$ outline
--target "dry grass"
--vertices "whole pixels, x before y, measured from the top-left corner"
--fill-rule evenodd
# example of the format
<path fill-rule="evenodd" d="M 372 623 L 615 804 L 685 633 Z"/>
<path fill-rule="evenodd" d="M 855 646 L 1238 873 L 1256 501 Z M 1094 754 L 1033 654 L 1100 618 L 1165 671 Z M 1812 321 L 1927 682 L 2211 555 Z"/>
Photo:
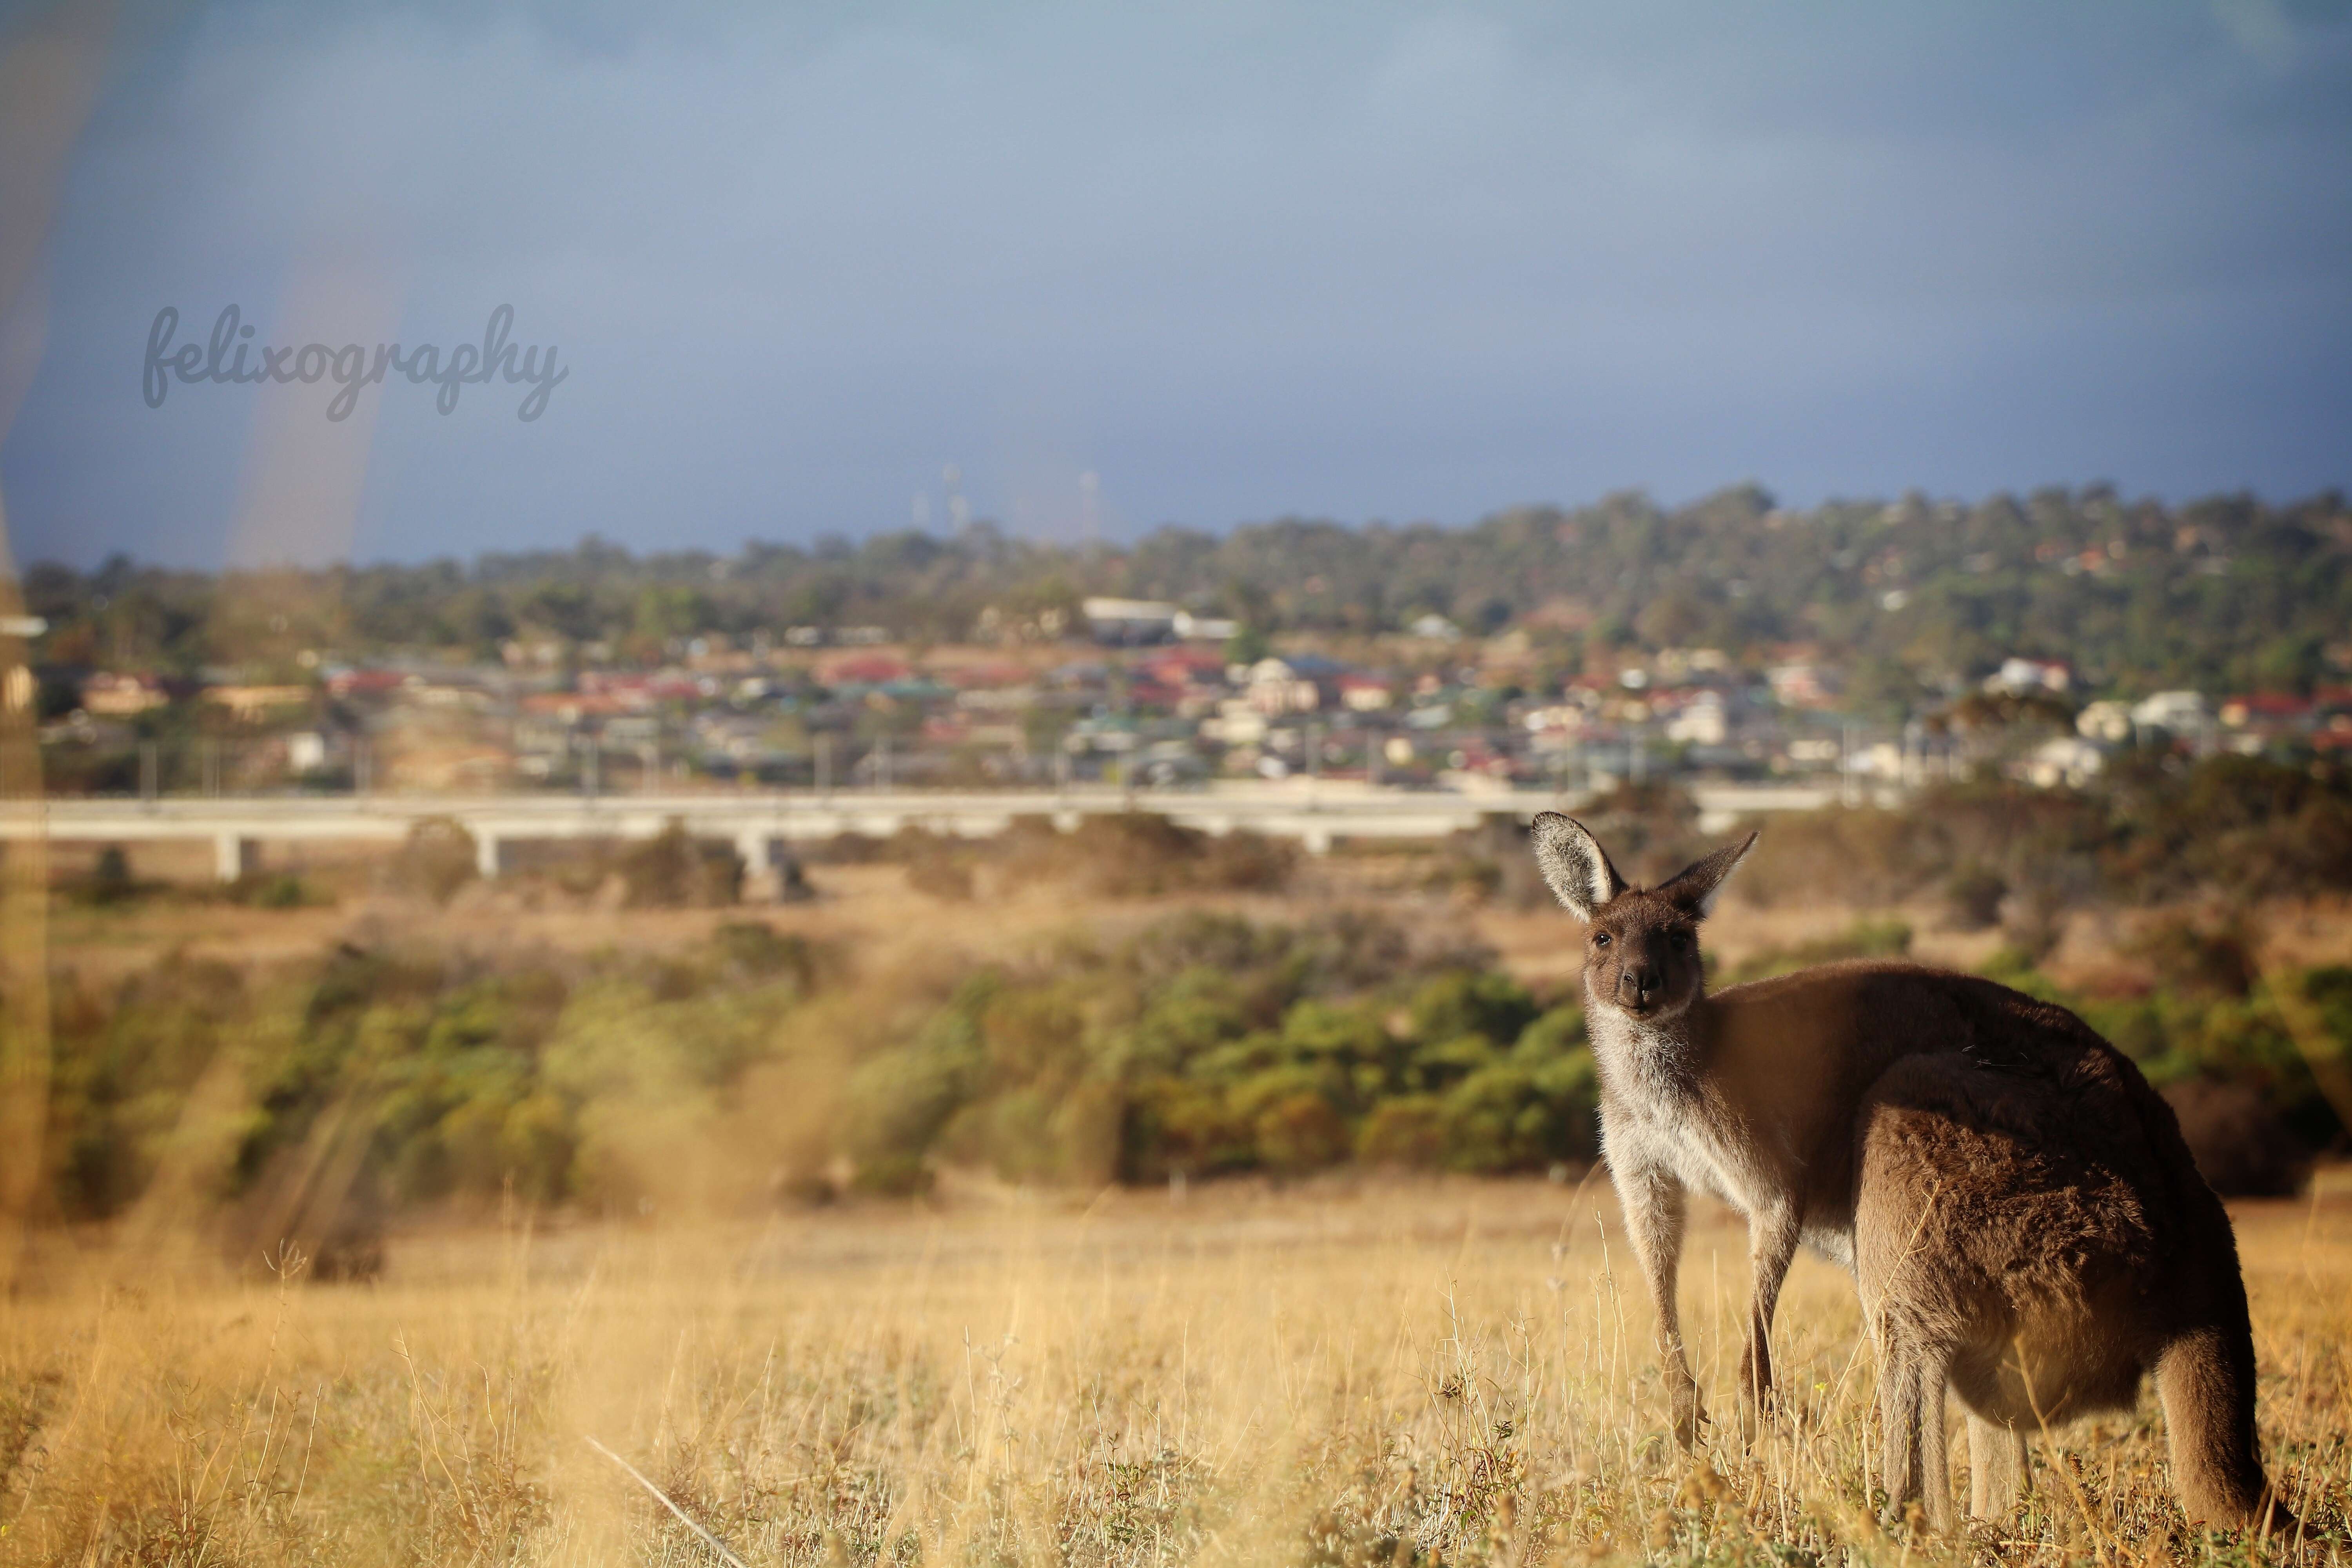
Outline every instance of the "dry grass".
<path fill-rule="evenodd" d="M 1867 1489 L 1873 1370 L 1845 1278 L 1808 1261 L 1790 1279 L 1777 1340 L 1789 1411 L 1751 1449 L 1723 1429 L 1700 1467 L 1672 1452 L 1652 1351 L 1649 1305 L 1601 1179 L 1588 1185 L 1348 1183 L 1276 1193 L 1242 1184 L 1086 1199 L 964 1190 L 932 1210 L 874 1205 L 781 1218 L 763 1226 L 656 1215 L 640 1226 L 424 1233 L 394 1238 L 390 1273 L 370 1287 L 226 1276 L 203 1254 L 129 1254 L 106 1238 L 51 1237 L 0 1317 L 0 1563 L 716 1563 L 713 1552 L 587 1441 L 593 1437 L 636 1466 L 747 1563 L 1579 1562 L 2242 1561 L 2248 1547 L 2189 1531 L 2170 1500 L 2156 1410 L 2060 1433 L 2036 1458 L 2036 1492 L 2019 1517 L 1952 1543 L 1882 1532 Z M 2239 1211 L 2264 1376 L 2261 1416 L 2277 1479 L 2322 1537 L 2308 1561 L 2343 1546 L 2352 1469 L 2352 1191 L 2337 1198 Z M 96 975 L 182 947 L 254 964 L 306 957 L 340 935 L 387 940 L 425 928 L 453 945 L 664 948 L 699 939 L 718 914 L 522 907 L 501 892 L 439 911 L 377 899 L 292 912 L 178 906 L 59 916 L 54 954 Z M 1077 922 L 1108 935 L 1167 910 L 1034 889 L 985 908 L 925 900 L 892 867 L 824 869 L 822 904 L 767 912 L 776 925 L 846 944 L 877 974 L 1010 953 Z M 1695 1231 L 1685 1303 L 1714 1409 L 1727 1419 L 1748 1275 L 1743 1234 L 1717 1214 Z M 1564 918 L 1399 895 L 1407 913 L 1471 924 L 1523 979 L 1565 987 L 1577 951 Z M 1188 900 L 1290 919 L 1317 900 L 1366 895 L 1342 864 L 1288 900 L 1223 896 Z M 1791 930 L 1734 907 L 1711 938 L 1727 962 Z M 2302 937 L 2340 942 L 2352 926 L 2320 912 Z"/>
<path fill-rule="evenodd" d="M 761 1226 L 651 1219 L 641 1226 L 427 1234 L 400 1238 L 379 1284 L 317 1286 L 54 1242 L 0 1325 L 0 1563 L 716 1563 L 715 1554 L 586 1440 L 608 1444 L 750 1564 L 866 1563 L 1858 1562 L 2238 1561 L 2245 1546 L 2189 1532 L 2168 1499 L 2156 1413 L 2065 1432 L 2036 1456 L 2036 1491 L 2019 1517 L 1950 1544 L 1883 1534 L 1866 1506 L 1872 1368 L 1844 1277 L 1808 1261 L 1793 1275 L 1778 1332 L 1790 1410 L 1750 1450 L 1726 1430 L 1696 1468 L 1667 1445 L 1645 1301 L 1599 1180 L 1588 1185 L 1357 1183 L 1282 1194 L 1243 1186 L 1071 1200 L 966 1192 L 935 1211 L 878 1205 L 797 1215 Z M 2278 1479 L 2299 1508 L 2340 1546 L 2351 1472 L 2352 1205 L 2326 1201 L 2241 1211 L 2263 1371 L 2263 1424 Z M 1716 1214 L 1695 1230 L 1685 1297 L 1713 1407 L 1727 1417 L 1746 1266 L 1742 1232 Z"/>

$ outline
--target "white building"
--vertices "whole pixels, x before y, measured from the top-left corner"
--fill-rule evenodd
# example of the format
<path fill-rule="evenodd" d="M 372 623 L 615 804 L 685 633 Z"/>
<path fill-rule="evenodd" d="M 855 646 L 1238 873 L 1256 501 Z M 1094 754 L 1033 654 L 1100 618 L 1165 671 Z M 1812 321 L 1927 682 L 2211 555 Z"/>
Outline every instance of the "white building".
<path fill-rule="evenodd" d="M 2202 694 L 2193 690 L 2175 690 L 2157 693 L 2134 706 L 2130 711 L 2131 722 L 2141 727 L 2161 729 L 2176 734 L 2188 735 L 2201 733 L 2212 725 L 2211 712 Z"/>
<path fill-rule="evenodd" d="M 1081 608 L 1089 628 L 1098 641 L 1128 645 L 1151 644 L 1173 639 L 1223 642 L 1239 632 L 1239 622 L 1227 618 L 1198 616 L 1172 603 L 1097 596 L 1083 599 Z"/>
<path fill-rule="evenodd" d="M 2020 695 L 2039 690 L 2063 693 L 2072 688 L 2073 680 L 2071 669 L 2063 662 L 2038 660 L 2013 657 L 2004 660 L 2000 669 L 1983 682 L 1985 690 Z"/>
<path fill-rule="evenodd" d="M 1665 732 L 1669 740 L 1715 747 L 1723 744 L 1728 733 L 1727 711 L 1722 694 L 1712 690 L 1699 692 L 1669 721 Z"/>
<path fill-rule="evenodd" d="M 1316 676 L 1328 673 L 1322 667 L 1325 662 L 1309 658 L 1289 659 L 1271 656 L 1249 667 L 1246 700 L 1260 712 L 1272 716 L 1293 712 L 1313 712 L 1323 705 L 1323 693 Z"/>
<path fill-rule="evenodd" d="M 2025 760 L 2021 769 L 2027 780 L 2038 787 L 2052 788 L 2063 784 L 2080 788 L 2104 769 L 2105 752 L 2096 745 L 2080 737 L 2058 736 L 2042 742 Z"/>
<path fill-rule="evenodd" d="M 2121 743 L 2131 739 L 2133 723 L 2131 705 L 2119 700 L 2103 700 L 2088 704 L 2076 718 L 2077 733 L 2088 740 L 2109 743 Z"/>
<path fill-rule="evenodd" d="M 1176 617 L 1182 613 L 1178 605 L 1165 602 L 1089 596 L 1082 601 L 1082 611 L 1094 636 L 1102 642 L 1143 643 L 1160 641 L 1176 635 Z"/>

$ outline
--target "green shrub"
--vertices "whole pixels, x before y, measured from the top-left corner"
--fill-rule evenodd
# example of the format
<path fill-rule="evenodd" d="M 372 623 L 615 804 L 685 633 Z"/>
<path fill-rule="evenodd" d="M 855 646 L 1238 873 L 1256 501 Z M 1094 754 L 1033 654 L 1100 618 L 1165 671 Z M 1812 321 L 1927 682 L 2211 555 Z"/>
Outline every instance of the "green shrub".
<path fill-rule="evenodd" d="M 787 978 L 803 993 L 815 990 L 824 958 L 806 937 L 797 933 L 781 933 L 763 921 L 726 921 L 714 928 L 711 936 L 712 952 L 723 978 L 749 983 Z"/>
<path fill-rule="evenodd" d="M 872 1195 L 892 1197 L 921 1196 L 931 1191 L 935 1182 L 934 1173 L 919 1156 L 900 1153 L 878 1154 L 857 1163 L 851 1181 L 854 1189 Z"/>
<path fill-rule="evenodd" d="M 2163 1090 L 2201 1174 L 2217 1192 L 2226 1196 L 2285 1196 L 2297 1192 L 2309 1171 L 2310 1152 L 2258 1088 L 2250 1083 L 2225 1081 L 2200 1075 L 2179 1079 Z"/>
<path fill-rule="evenodd" d="M 1146 994 L 1137 1017 L 1106 1042 L 1100 1059 L 1104 1069 L 1123 1078 L 1180 1071 L 1213 1047 L 1242 1036 L 1265 1020 L 1262 1007 L 1254 1008 L 1238 978 L 1223 970 L 1202 965 L 1185 969 Z"/>
<path fill-rule="evenodd" d="M 1529 993 L 1507 975 L 1493 970 L 1463 970 L 1439 976 L 1424 984 L 1414 995 L 1409 1008 L 1412 1036 L 1423 1040 L 1448 1040 L 1465 1036 L 1477 1036 L 1500 1046 L 1514 1042 L 1537 1017 L 1539 1011 Z"/>
<path fill-rule="evenodd" d="M 219 896 L 228 902 L 252 908 L 290 910 L 330 901 L 312 891 L 299 875 L 290 872 L 261 872 L 245 876 L 221 889 Z"/>
<path fill-rule="evenodd" d="M 59 1210 L 73 1219 L 99 1219 L 117 1212 L 139 1196 L 180 1124 L 186 1098 L 203 1077 L 252 1028 L 253 999 L 238 973 L 224 964 L 174 953 L 121 981 L 106 993 L 93 993 L 69 973 L 58 976 L 51 993 L 53 1068 L 50 1086 L 50 1145 L 61 1152 L 53 1169 Z"/>
<path fill-rule="evenodd" d="M 1044 817 L 1017 818 L 1010 831 L 981 851 L 1000 858 L 1013 880 L 1067 880 L 1099 897 L 1148 898 L 1191 890 L 1277 891 L 1289 881 L 1299 856 L 1297 846 L 1242 830 L 1217 837 L 1179 825 L 1156 813 L 1131 812 L 1087 816 L 1066 835 Z"/>
<path fill-rule="evenodd" d="M 980 853 L 965 841 L 911 825 L 898 830 L 882 848 L 887 858 L 905 867 L 908 883 L 912 889 L 946 901 L 965 901 L 973 897 L 976 886 L 974 866 Z"/>
<path fill-rule="evenodd" d="M 315 1233 L 363 1261 L 373 1230 L 397 1204 L 521 1200 L 625 1207 L 680 1191 L 698 1152 L 740 1129 L 747 1083 L 813 1049 L 828 1099 L 822 1131 L 780 1135 L 774 1167 L 806 1187 L 831 1159 L 845 1157 L 862 1191 L 917 1193 L 942 1161 L 984 1165 L 1013 1181 L 1094 1184 L 1246 1171 L 1306 1173 L 1345 1160 L 1498 1174 L 1596 1158 L 1598 1078 L 1580 1008 L 1542 1010 L 1508 978 L 1369 913 L 1333 914 L 1289 926 L 1188 912 L 1108 946 L 1074 940 L 1016 966 L 971 973 L 940 1004 L 884 1019 L 834 1078 L 830 1046 L 796 1035 L 791 1010 L 825 983 L 827 953 L 756 921 L 724 922 L 702 943 L 656 957 L 515 955 L 498 966 L 428 951 L 336 950 L 306 974 L 255 984 L 220 965 L 171 958 L 105 989 L 60 974 L 52 993 L 56 1052 L 48 1137 L 58 1207 L 74 1218 L 103 1218 L 138 1198 L 207 1069 L 233 1063 L 251 1091 L 222 1190 L 257 1218 L 325 1205 Z M 2352 1069 L 2352 969 L 2321 969 L 2232 986 L 2167 981 L 2147 995 L 2075 1000 L 2014 952 L 1996 956 L 1999 979 L 2074 1006 L 2137 1060 L 2242 1154 L 2260 1144 L 2326 1150 L 2345 1135 L 2329 1088 Z M 1774 962 L 1902 950 L 1902 926 L 1865 922 Z M 303 1184 L 331 1166 L 349 1178 L 324 1195 Z"/>
<path fill-rule="evenodd" d="M 1587 1051 L 1590 1043 L 1581 1006 L 1572 1003 L 1552 1007 L 1528 1024 L 1515 1043 L 1515 1053 L 1533 1058 L 1548 1060 Z"/>
<path fill-rule="evenodd" d="M 631 908 L 710 908 L 735 904 L 740 899 L 744 866 L 730 846 L 705 844 L 690 837 L 680 819 L 672 818 L 657 837 L 626 846 L 616 858 L 626 905 Z"/>
<path fill-rule="evenodd" d="M 393 888 L 446 905 L 463 888 L 479 875 L 476 839 L 463 825 L 448 817 L 431 817 L 415 822 L 386 869 L 386 879 Z"/>
<path fill-rule="evenodd" d="M 1172 1173 L 1197 1176 L 1248 1168 L 1255 1161 L 1255 1130 L 1235 1118 L 1223 1092 L 1217 1087 L 1168 1074 L 1143 1079 L 1129 1089 L 1121 1130 L 1120 1175 L 1130 1182 L 1160 1182 Z"/>
<path fill-rule="evenodd" d="M 1305 1091 L 1285 1094 L 1262 1105 L 1251 1123 L 1261 1162 L 1269 1169 L 1286 1173 L 1298 1173 L 1337 1163 L 1348 1155 L 1350 1142 L 1346 1122 L 1332 1103 L 1318 1092 Z"/>
<path fill-rule="evenodd" d="M 126 849 L 121 845 L 108 845 L 100 852 L 88 882 L 85 895 L 93 905 L 105 906 L 124 902 L 136 895 L 138 889 L 132 875 Z"/>
<path fill-rule="evenodd" d="M 1969 864 L 1955 871 L 1946 883 L 1945 893 L 1955 928 L 1964 931 L 1979 931 L 1989 929 L 1999 923 L 2002 903 L 2009 892 L 2009 883 L 1998 871 L 1979 864 Z"/>
<path fill-rule="evenodd" d="M 966 1105 L 950 1114 L 936 1141 L 938 1151 L 948 1159 L 963 1164 L 987 1165 L 1006 1181 L 1045 1182 L 1058 1178 L 1062 1163 L 1051 1131 L 1056 1102 L 1033 1089 L 1015 1089 L 978 1103 Z"/>
<path fill-rule="evenodd" d="M 1776 819 L 1732 888 L 1732 896 L 1761 903 L 1806 899 L 1881 907 L 1943 888 L 1964 924 L 1982 920 L 2007 894 L 2048 912 L 2098 900 L 2138 906 L 2204 893 L 2242 900 L 2352 889 L 2352 770 L 2339 761 L 2287 762 L 2223 753 L 2184 767 L 2164 748 L 2146 747 L 2120 752 L 2085 790 L 2043 790 L 2008 781 L 1942 785 L 1922 793 L 1903 811 L 1834 808 Z"/>
<path fill-rule="evenodd" d="M 1581 1043 L 1581 1016 L 1571 1025 L 1556 1012 L 1532 1025 L 1507 1057 L 1466 1076 L 1444 1096 L 1446 1161 L 1456 1169 L 1485 1173 L 1542 1169 L 1557 1162 L 1586 1162 L 1598 1157 L 1598 1077 L 1591 1053 Z"/>
<path fill-rule="evenodd" d="M 1447 1159 L 1455 1168 L 1486 1173 L 1539 1169 L 1559 1162 L 1589 1162 L 1598 1157 L 1599 1081 L 1580 1008 L 1570 1005 L 1549 1010 L 1527 1026 L 1507 1056 L 1465 1076 L 1445 1097 Z"/>
<path fill-rule="evenodd" d="M 910 1043 L 879 1053 L 858 1065 L 845 1086 L 842 1142 L 845 1152 L 860 1165 L 896 1159 L 921 1159 L 953 1116 L 986 1083 L 988 1062 L 978 1018 L 1002 988 L 1002 976 L 985 971 L 966 982 L 948 1005 L 934 1016 Z"/>
<path fill-rule="evenodd" d="M 2143 925 L 2125 946 L 2126 952 L 2147 963 L 2169 990 L 2190 995 L 2211 997 L 2243 997 L 2252 990 L 2260 979 L 2258 954 L 2262 938 L 2250 912 L 2240 906 L 2203 917 L 2178 911 L 2168 912 Z"/>
<path fill-rule="evenodd" d="M 1484 1035 L 1469 1034 L 1425 1043 L 1409 1043 L 1397 1079 L 1398 1087 L 1408 1092 L 1441 1091 L 1499 1060 L 1502 1052 Z"/>
<path fill-rule="evenodd" d="M 1361 1124 L 1356 1141 L 1357 1157 L 1366 1163 L 1426 1169 L 1442 1164 L 1446 1150 L 1446 1122 L 1444 1103 L 1436 1095 L 1408 1094 L 1384 1100 L 1373 1107 Z"/>

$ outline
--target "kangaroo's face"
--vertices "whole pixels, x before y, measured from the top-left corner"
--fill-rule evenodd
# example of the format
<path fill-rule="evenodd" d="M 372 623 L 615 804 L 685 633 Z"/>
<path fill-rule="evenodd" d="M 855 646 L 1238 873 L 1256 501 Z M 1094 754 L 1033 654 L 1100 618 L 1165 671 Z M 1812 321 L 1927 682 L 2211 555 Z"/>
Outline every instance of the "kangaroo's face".
<path fill-rule="evenodd" d="M 1534 818 L 1533 839 L 1538 867 L 1563 906 L 1588 923 L 1585 979 L 1591 1003 L 1645 1022 L 1666 1021 L 1683 1013 L 1704 994 L 1698 930 L 1725 881 L 1756 842 L 1755 834 L 1697 862 L 1654 889 L 1628 887 L 1589 830 L 1565 816 L 1548 812 Z"/>
<path fill-rule="evenodd" d="M 1701 994 L 1703 980 L 1697 918 L 1679 905 L 1655 892 L 1628 889 L 1593 913 L 1586 934 L 1585 977 L 1588 993 L 1596 1004 L 1613 1007 L 1634 1018 L 1652 1021 L 1678 1015 Z"/>

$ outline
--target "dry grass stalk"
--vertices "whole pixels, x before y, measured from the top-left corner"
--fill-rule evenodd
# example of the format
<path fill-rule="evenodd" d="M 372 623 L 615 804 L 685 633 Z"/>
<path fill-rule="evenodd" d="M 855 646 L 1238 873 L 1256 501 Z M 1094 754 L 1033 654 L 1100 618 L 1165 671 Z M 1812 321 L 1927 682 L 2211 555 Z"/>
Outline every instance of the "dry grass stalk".
<path fill-rule="evenodd" d="M 743 1563 L 1427 1564 L 1659 1561 L 1855 1563 L 2252 1561 L 2244 1542 L 2189 1531 L 2170 1497 L 2153 1402 L 2130 1420 L 2053 1433 L 2025 1507 L 1999 1526 L 1948 1543 L 1887 1536 L 1873 1522 L 1869 1362 L 1850 1284 L 1810 1262 L 1792 1275 L 1780 1337 L 1787 1399 L 1750 1446 L 1719 1428 L 1697 1465 L 1676 1457 L 1647 1335 L 1626 1328 L 1614 1213 L 1546 1184 L 1346 1185 L 1284 1194 L 1235 1186 L 1196 1188 L 1184 1203 L 1116 1193 L 1080 1211 L 1039 1198 L 947 1214 L 877 1205 L 772 1223 L 411 1236 L 376 1285 L 231 1279 L 183 1264 L 142 1277 L 99 1252 L 47 1257 L 0 1324 L 0 1565 L 122 1562 L 161 1564 L 708 1563 L 716 1549 Z M 2249 1208 L 2241 1217 L 2263 1368 L 2264 1431 L 2285 1495 L 2317 1532 L 2299 1552 L 2315 1563 L 2341 1550 L 2352 1472 L 2352 1214 L 2325 1204 Z M 1695 1227 L 1685 1304 L 1703 1379 L 1727 1396 L 1747 1286 L 1741 1233 L 1715 1217 Z M 612 1454 L 629 1453 L 644 1492 L 612 1472 Z"/>

